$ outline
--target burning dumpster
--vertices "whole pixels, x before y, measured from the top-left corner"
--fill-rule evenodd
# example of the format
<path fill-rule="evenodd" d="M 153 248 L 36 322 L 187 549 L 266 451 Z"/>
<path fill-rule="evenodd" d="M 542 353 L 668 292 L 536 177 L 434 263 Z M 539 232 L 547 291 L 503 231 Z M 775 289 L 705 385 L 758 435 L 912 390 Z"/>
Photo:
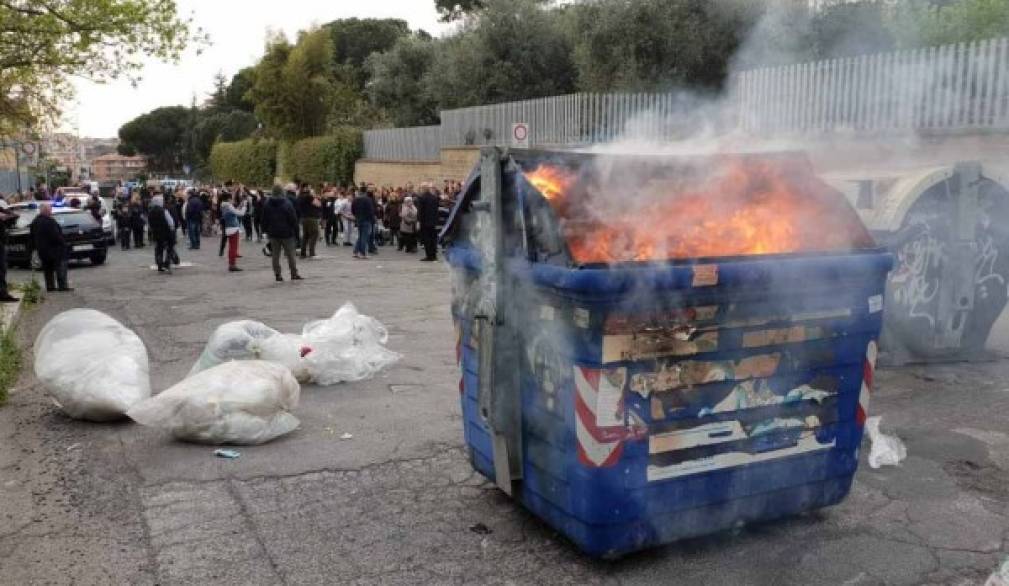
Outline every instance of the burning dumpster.
<path fill-rule="evenodd" d="M 835 504 L 847 495 L 856 468 L 874 367 L 890 255 L 878 248 L 844 197 L 817 179 L 804 159 L 794 156 L 632 157 L 485 150 L 443 233 L 453 274 L 453 315 L 457 329 L 465 435 L 473 466 L 592 556 L 611 557 L 642 548 Z"/>

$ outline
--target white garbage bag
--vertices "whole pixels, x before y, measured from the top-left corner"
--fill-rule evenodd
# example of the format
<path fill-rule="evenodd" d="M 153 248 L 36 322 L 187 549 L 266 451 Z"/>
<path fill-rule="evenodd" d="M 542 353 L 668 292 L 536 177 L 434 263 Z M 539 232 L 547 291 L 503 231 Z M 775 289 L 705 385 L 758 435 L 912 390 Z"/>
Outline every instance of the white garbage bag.
<path fill-rule="evenodd" d="M 884 434 L 879 429 L 881 417 L 876 416 L 867 418 L 865 425 L 871 444 L 868 461 L 871 468 L 877 469 L 883 466 L 897 466 L 907 455 L 905 444 L 897 436 Z"/>
<path fill-rule="evenodd" d="M 359 313 L 351 303 L 345 303 L 331 318 L 307 323 L 303 329 L 302 338 L 310 350 L 304 357 L 310 381 L 320 385 L 330 385 L 346 381 L 356 381 L 368 378 L 400 359 L 400 354 L 387 349 L 384 345 L 388 340 L 388 331 L 377 319 Z"/>
<path fill-rule="evenodd" d="M 150 397 L 149 361 L 145 345 L 137 335 L 113 318 L 99 311 L 88 309 L 74 309 L 56 315 L 40 331 L 34 344 L 34 368 L 36 376 L 60 409 L 72 418 L 96 421 L 109 421 L 122 418 L 131 406 Z"/>
<path fill-rule="evenodd" d="M 1005 559 L 1000 565 L 993 574 L 990 575 L 984 586 L 1009 586 L 1009 559 Z"/>
<path fill-rule="evenodd" d="M 279 335 L 277 331 L 260 322 L 251 320 L 242 320 L 223 324 L 214 331 L 199 358 L 190 371 L 188 376 L 192 376 L 202 371 L 232 360 L 249 360 L 259 358 L 260 343 L 264 340 Z"/>
<path fill-rule="evenodd" d="M 156 396 L 134 406 L 126 413 L 139 424 L 167 429 L 178 439 L 200 443 L 217 444 L 261 444 L 293 431 L 301 422 L 289 412 L 298 405 L 300 386 L 288 369 L 280 364 L 257 360 L 243 360 L 224 363 L 187 378 Z"/>
<path fill-rule="evenodd" d="M 287 367 L 297 380 L 302 383 L 310 382 L 311 378 L 307 364 L 303 358 L 311 353 L 312 349 L 300 335 L 283 333 L 256 341 L 253 346 L 254 352 L 259 359 L 277 363 Z"/>
<path fill-rule="evenodd" d="M 366 379 L 398 360 L 401 355 L 384 348 L 389 336 L 385 327 L 374 318 L 358 313 L 353 304 L 347 303 L 330 318 L 310 322 L 304 326 L 302 335 L 281 333 L 259 322 L 248 320 L 225 323 L 215 330 L 199 359 L 190 371 L 189 377 L 220 364 L 234 360 L 265 360 L 283 365 L 288 368 L 299 382 L 326 385 Z"/>

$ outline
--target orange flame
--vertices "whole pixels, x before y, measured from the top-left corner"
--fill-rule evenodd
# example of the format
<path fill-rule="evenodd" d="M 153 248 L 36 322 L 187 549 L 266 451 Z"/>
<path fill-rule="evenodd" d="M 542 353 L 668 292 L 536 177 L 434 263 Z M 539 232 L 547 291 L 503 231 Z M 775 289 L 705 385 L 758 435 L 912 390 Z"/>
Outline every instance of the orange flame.
<path fill-rule="evenodd" d="M 564 234 L 574 261 L 580 264 L 776 254 L 857 249 L 874 246 L 872 239 L 841 195 L 816 179 L 807 165 L 795 165 L 791 160 L 757 159 L 723 156 L 706 162 L 698 179 L 662 177 L 641 182 L 641 186 L 600 185 L 559 167 L 542 165 L 525 176 L 544 196 L 561 219 Z"/>
<path fill-rule="evenodd" d="M 544 164 L 539 166 L 534 170 L 525 174 L 527 180 L 548 200 L 553 200 L 562 197 L 563 194 L 570 189 L 575 180 L 575 175 L 562 167 L 552 166 Z"/>

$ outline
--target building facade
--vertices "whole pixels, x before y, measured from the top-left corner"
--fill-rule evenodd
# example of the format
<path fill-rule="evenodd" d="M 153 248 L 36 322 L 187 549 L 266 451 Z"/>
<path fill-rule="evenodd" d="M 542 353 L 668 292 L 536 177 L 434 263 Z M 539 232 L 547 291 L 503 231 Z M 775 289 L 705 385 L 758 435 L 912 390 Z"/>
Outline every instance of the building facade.
<path fill-rule="evenodd" d="M 146 171 L 147 165 L 146 158 L 141 156 L 125 156 L 117 154 L 107 154 L 94 158 L 91 162 L 91 166 L 93 179 L 100 182 L 111 181 L 129 181 L 134 179 L 140 174 Z"/>

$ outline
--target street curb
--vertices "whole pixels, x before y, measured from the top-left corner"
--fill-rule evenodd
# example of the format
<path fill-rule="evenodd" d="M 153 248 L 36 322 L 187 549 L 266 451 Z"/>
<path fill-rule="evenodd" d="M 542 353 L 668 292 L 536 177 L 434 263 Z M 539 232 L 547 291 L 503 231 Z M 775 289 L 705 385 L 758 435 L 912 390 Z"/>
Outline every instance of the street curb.
<path fill-rule="evenodd" d="M 23 302 L 19 302 L 13 305 L 5 304 L 0 308 L 0 321 L 2 321 L 2 328 L 5 332 L 17 326 L 23 312 Z"/>

